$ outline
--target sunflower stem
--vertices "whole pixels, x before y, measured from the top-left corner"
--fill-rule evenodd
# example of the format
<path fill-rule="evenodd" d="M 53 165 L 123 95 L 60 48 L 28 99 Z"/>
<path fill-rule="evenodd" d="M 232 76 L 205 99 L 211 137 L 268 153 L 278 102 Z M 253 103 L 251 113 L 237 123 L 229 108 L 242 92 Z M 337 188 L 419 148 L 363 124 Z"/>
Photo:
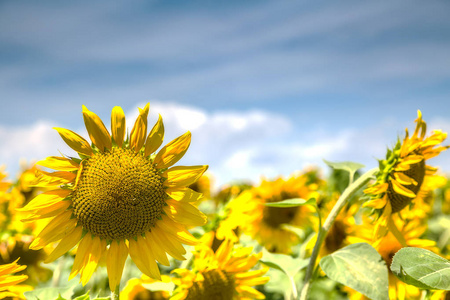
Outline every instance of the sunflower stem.
<path fill-rule="evenodd" d="M 304 284 L 300 296 L 300 300 L 306 300 L 307 298 L 312 281 L 313 273 L 318 255 L 323 242 L 334 221 L 342 209 L 347 203 L 350 198 L 358 191 L 370 180 L 374 173 L 378 171 L 378 168 L 375 168 L 368 171 L 360 177 L 354 182 L 349 185 L 344 191 L 334 206 L 331 211 L 324 223 L 319 230 L 317 240 L 313 249 L 308 266 L 304 280 Z"/>
<path fill-rule="evenodd" d="M 119 300 L 120 290 L 120 284 L 117 284 L 116 289 L 115 287 L 115 291 L 112 291 L 111 294 L 111 300 Z"/>

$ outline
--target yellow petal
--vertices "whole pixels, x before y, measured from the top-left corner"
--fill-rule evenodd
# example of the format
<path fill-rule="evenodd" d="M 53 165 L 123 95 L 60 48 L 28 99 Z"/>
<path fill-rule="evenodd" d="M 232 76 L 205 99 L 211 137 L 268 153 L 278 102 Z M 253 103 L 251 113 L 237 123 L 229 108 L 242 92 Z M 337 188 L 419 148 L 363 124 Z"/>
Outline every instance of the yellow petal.
<path fill-rule="evenodd" d="M 33 250 L 37 250 L 42 248 L 49 243 L 54 242 L 63 238 L 67 235 L 71 233 L 74 229 L 76 225 L 76 219 L 71 219 L 72 211 L 67 211 L 62 213 L 54 218 L 49 223 L 38 235 L 33 242 L 28 246 Z"/>
<path fill-rule="evenodd" d="M 66 253 L 71 249 L 80 241 L 82 234 L 82 226 L 77 226 L 73 231 L 62 239 L 57 246 L 44 261 L 45 263 L 49 263 L 55 260 L 61 256 Z"/>
<path fill-rule="evenodd" d="M 190 233 L 185 229 L 183 225 L 177 223 L 167 216 L 163 215 L 162 218 L 161 222 L 157 222 L 154 226 L 165 232 L 169 234 L 171 234 L 175 237 L 181 242 L 185 244 L 191 245 L 195 245 L 198 244 L 198 240 Z"/>
<path fill-rule="evenodd" d="M 100 118 L 94 113 L 90 111 L 83 105 L 82 108 L 85 125 L 91 140 L 98 149 L 103 153 L 106 149 L 111 150 L 112 146 L 111 137 L 105 126 Z"/>
<path fill-rule="evenodd" d="M 88 259 L 84 267 L 81 271 L 81 276 L 80 280 L 84 287 L 89 280 L 96 269 L 99 262 L 102 256 L 106 249 L 106 241 L 105 239 L 101 239 L 98 237 L 94 237 L 92 243 L 91 251 L 88 256 Z"/>
<path fill-rule="evenodd" d="M 180 260 L 184 260 L 186 259 L 182 256 L 187 252 L 185 250 L 179 241 L 174 242 L 174 239 L 170 239 L 165 233 L 160 230 L 156 228 L 151 231 L 151 233 L 154 241 L 170 255 L 174 258 Z"/>
<path fill-rule="evenodd" d="M 395 180 L 402 185 L 416 185 L 418 184 L 417 181 L 412 178 L 408 176 L 404 173 L 400 172 L 395 172 L 394 175 Z"/>
<path fill-rule="evenodd" d="M 394 191 L 399 194 L 411 198 L 415 198 L 416 196 L 416 194 L 410 190 L 405 187 L 395 180 L 391 180 Z"/>
<path fill-rule="evenodd" d="M 91 234 L 87 233 L 81 240 L 78 246 L 77 251 L 70 275 L 69 276 L 69 280 L 73 279 L 79 272 L 81 272 L 85 265 L 88 259 L 88 257 L 92 247 L 92 242 L 93 238 Z"/>
<path fill-rule="evenodd" d="M 49 156 L 51 157 L 48 157 L 44 160 L 38 161 L 36 164 L 44 167 L 56 170 L 65 171 L 75 171 L 78 169 L 79 165 L 75 162 L 72 160 L 67 158 L 61 157 Z"/>
<path fill-rule="evenodd" d="M 174 188 L 188 186 L 196 182 L 203 174 L 208 168 L 207 164 L 202 166 L 188 166 L 190 167 L 182 166 L 174 167 L 166 171 L 161 175 L 168 179 L 164 183 L 165 187 Z"/>
<path fill-rule="evenodd" d="M 136 151 L 137 152 L 139 152 L 145 142 L 145 140 L 147 129 L 147 121 L 149 109 L 149 103 L 143 108 L 145 109 L 139 109 L 140 113 L 136 120 L 131 132 L 130 137 L 130 148 Z"/>
<path fill-rule="evenodd" d="M 122 147 L 123 141 L 125 136 L 126 126 L 126 122 L 124 113 L 121 107 L 117 106 L 115 106 L 112 111 L 111 118 L 111 129 L 112 137 L 115 142 L 118 146 L 118 147 Z"/>
<path fill-rule="evenodd" d="M 24 265 L 18 265 L 17 263 L 20 258 L 18 258 L 13 262 L 8 264 L 0 265 L 0 274 L 6 274 L 15 273 L 24 270 L 28 266 Z"/>
<path fill-rule="evenodd" d="M 147 244 L 148 247 L 152 249 L 154 255 L 156 260 L 160 262 L 162 264 L 166 266 L 170 266 L 170 263 L 167 257 L 166 253 L 155 240 L 151 232 L 147 232 L 146 235 L 145 240 Z"/>
<path fill-rule="evenodd" d="M 155 158 L 154 162 L 157 166 L 158 169 L 164 169 L 169 167 L 173 165 L 177 162 L 183 157 L 187 150 L 190 144 L 191 140 L 191 134 L 188 130 L 188 132 L 181 136 L 175 139 L 162 148 L 158 153 Z"/>
<path fill-rule="evenodd" d="M 148 156 L 155 152 L 161 145 L 163 141 L 164 137 L 164 127 L 161 115 L 160 114 L 158 120 L 150 132 L 147 138 L 147 140 L 145 146 L 145 156 Z"/>
<path fill-rule="evenodd" d="M 67 197 L 71 192 L 70 190 L 62 189 L 54 189 L 56 190 L 52 190 L 44 192 L 38 195 L 29 202 L 25 207 L 16 209 L 18 211 L 30 211 L 51 205 L 56 202 L 61 201 Z"/>
<path fill-rule="evenodd" d="M 380 194 L 386 192 L 388 187 L 388 183 L 384 183 L 382 184 L 377 184 L 370 187 L 364 190 L 364 193 L 367 194 L 375 195 Z"/>
<path fill-rule="evenodd" d="M 29 277 L 26 275 L 17 275 L 15 276 L 6 276 L 5 278 L 1 278 L 0 286 L 0 290 L 1 289 L 5 287 L 9 287 L 17 284 L 26 280 Z"/>
<path fill-rule="evenodd" d="M 113 240 L 107 253 L 106 258 L 107 269 L 109 280 L 109 284 L 111 291 L 114 291 L 118 284 L 119 286 L 122 275 L 125 262 L 128 255 L 128 248 L 125 242 L 123 240 L 118 242 Z"/>
<path fill-rule="evenodd" d="M 70 130 L 62 128 L 59 128 L 55 127 L 54 129 L 58 132 L 67 145 L 77 152 L 83 154 L 87 156 L 91 156 L 93 153 L 92 149 L 88 142 L 82 137 L 76 133 Z"/>
<path fill-rule="evenodd" d="M 237 292 L 238 292 L 241 297 L 245 297 L 251 299 L 265 299 L 265 295 L 251 287 L 243 285 L 235 287 Z"/>
<path fill-rule="evenodd" d="M 136 242 L 133 238 L 129 240 L 129 252 L 132 259 L 135 263 L 138 268 L 146 275 L 154 279 L 161 280 L 160 272 L 159 270 L 152 252 L 152 249 L 148 247 L 146 242 L 143 237 L 139 235 Z"/>
<path fill-rule="evenodd" d="M 170 217 L 177 222 L 187 225 L 196 226 L 200 226 L 204 225 L 207 221 L 207 217 L 194 206 L 189 203 L 179 202 L 170 199 L 165 202 L 169 205 L 163 208 L 164 212 Z"/>
<path fill-rule="evenodd" d="M 58 201 L 49 205 L 36 209 L 33 213 L 26 218 L 25 219 L 21 219 L 22 222 L 28 222 L 33 221 L 38 219 L 42 219 L 56 216 L 64 211 L 72 204 L 71 201 Z"/>
<path fill-rule="evenodd" d="M 203 194 L 192 190 L 192 189 L 185 187 L 181 187 L 183 188 L 170 188 L 166 189 L 166 193 L 170 196 L 169 197 L 177 201 L 188 202 L 196 202 L 202 199 L 203 198 Z"/>

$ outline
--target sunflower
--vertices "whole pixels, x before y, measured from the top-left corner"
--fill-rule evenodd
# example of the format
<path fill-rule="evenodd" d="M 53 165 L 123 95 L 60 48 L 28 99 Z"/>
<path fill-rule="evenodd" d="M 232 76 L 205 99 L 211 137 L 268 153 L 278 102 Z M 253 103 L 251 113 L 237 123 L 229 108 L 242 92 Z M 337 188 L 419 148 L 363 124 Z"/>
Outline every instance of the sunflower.
<path fill-rule="evenodd" d="M 4 172 L 5 166 L 0 166 L 0 196 L 10 188 L 11 183 L 8 182 L 4 180 L 7 176 L 8 175 Z"/>
<path fill-rule="evenodd" d="M 229 214 L 227 219 L 223 221 L 218 230 L 218 238 L 221 239 L 225 236 L 231 235 L 231 231 L 237 227 L 242 228 L 242 232 L 250 236 L 272 252 L 283 253 L 291 253 L 291 247 L 298 242 L 298 236 L 294 233 L 284 227 L 285 224 L 297 227 L 305 228 L 313 226 L 317 221 L 314 215 L 315 209 L 311 206 L 307 205 L 295 207 L 282 208 L 265 206 L 266 203 L 277 202 L 288 199 L 295 198 L 301 198 L 306 199 L 319 197 L 317 182 L 311 182 L 307 173 L 299 176 L 293 176 L 286 180 L 282 178 L 272 181 L 263 181 L 260 186 L 243 192 L 229 203 Z"/>
<path fill-rule="evenodd" d="M 0 300 L 8 297 L 24 299 L 23 295 L 23 291 L 29 290 L 29 288 L 22 289 L 22 288 L 19 284 L 27 279 L 27 275 L 10 275 L 10 274 L 22 271 L 27 267 L 23 266 L 17 264 L 18 259 L 12 263 L 0 265 Z"/>
<path fill-rule="evenodd" d="M 37 250 L 53 242 L 60 241 L 45 261 L 52 262 L 78 244 L 77 252 L 69 279 L 80 273 L 80 280 L 84 286 L 95 270 L 100 259 L 105 255 L 110 288 L 113 292 L 119 285 L 125 261 L 129 254 L 139 269 L 149 277 L 159 279 L 160 273 L 156 260 L 165 265 L 170 265 L 166 253 L 182 261 L 186 252 L 182 244 L 196 244 L 196 239 L 187 231 L 186 226 L 198 226 L 206 223 L 206 218 L 191 202 L 197 201 L 202 195 L 186 187 L 198 179 L 206 170 L 208 166 L 172 167 L 186 152 L 190 143 L 190 132 L 178 137 L 154 154 L 163 142 L 164 130 L 161 115 L 147 137 L 147 119 L 149 108 L 149 103 L 140 112 L 129 136 L 124 140 L 126 127 L 123 110 L 119 107 L 113 107 L 111 118 L 111 136 L 99 117 L 84 106 L 82 110 L 86 128 L 92 142 L 91 146 L 83 137 L 70 130 L 61 128 L 55 128 L 66 143 L 79 154 L 79 158 L 51 156 L 36 164 L 57 171 L 53 172 L 40 171 L 40 176 L 36 185 L 54 188 L 37 196 L 22 210 L 29 213 L 24 221 L 47 218 L 51 218 L 50 222 L 38 235 L 29 248 Z"/>
<path fill-rule="evenodd" d="M 354 231 L 354 234 L 348 237 L 347 240 L 350 244 L 364 242 L 374 245 L 374 247 L 385 261 L 388 267 L 389 277 L 389 299 L 409 300 L 420 299 L 421 291 L 416 287 L 407 284 L 398 279 L 390 270 L 390 266 L 392 262 L 393 257 L 404 245 L 398 241 L 396 236 L 390 231 L 376 243 L 372 243 L 372 235 L 375 225 L 367 223 L 367 224 L 357 226 Z M 434 241 L 421 238 L 427 229 L 426 225 L 423 225 L 419 219 L 407 220 L 402 220 L 397 216 L 393 216 L 393 221 L 401 234 L 404 238 L 406 246 L 422 248 L 437 252 L 436 242 Z M 361 294 L 352 290 L 350 293 L 350 300 L 365 299 Z"/>
<path fill-rule="evenodd" d="M 226 240 L 220 246 L 216 252 L 207 246 L 202 244 L 198 245 L 194 257 L 194 265 L 193 270 L 181 269 L 177 269 L 172 272 L 180 277 L 172 279 L 177 287 L 171 300 L 208 300 L 212 299 L 221 300 L 230 300 L 265 299 L 264 295 L 251 286 L 265 284 L 269 279 L 269 277 L 260 277 L 268 271 L 268 268 L 264 268 L 255 270 L 251 270 L 258 262 L 263 253 L 255 254 L 251 254 L 252 247 L 240 248 L 233 248 L 234 243 L 230 240 Z"/>
<path fill-rule="evenodd" d="M 161 282 L 155 280 L 143 274 L 141 278 L 135 278 L 128 280 L 127 284 L 123 289 L 120 294 L 120 299 L 135 300 L 144 300 L 142 299 L 151 300 L 169 300 L 170 296 L 170 292 L 167 290 L 159 289 L 158 286 L 151 286 L 156 284 L 161 285 Z M 169 286 L 172 285 L 170 277 L 166 275 L 162 275 L 161 278 L 162 284 Z"/>
<path fill-rule="evenodd" d="M 387 233 L 387 228 L 392 226 L 390 219 L 391 215 L 399 212 L 411 203 L 419 194 L 426 177 L 433 175 L 437 169 L 426 165 L 425 161 L 440 154 L 444 150 L 449 146 L 437 146 L 445 140 L 447 134 L 439 130 L 435 130 L 429 137 L 425 138 L 426 130 L 426 124 L 422 119 L 422 115 L 419 109 L 414 133 L 410 138 L 406 128 L 406 135 L 402 143 L 399 140 L 394 148 L 387 151 L 386 159 L 379 161 L 379 171 L 377 174 L 375 183 L 367 188 L 364 192 L 370 196 L 370 201 L 366 202 L 364 206 L 373 208 L 379 220 L 375 229 L 374 239 L 378 240 Z"/>
<path fill-rule="evenodd" d="M 355 217 L 360 207 L 359 203 L 355 203 L 345 207 L 338 215 L 334 221 L 324 240 L 319 252 L 319 258 L 330 254 L 348 245 L 347 237 L 353 233 L 356 224 Z M 320 204 L 321 208 L 322 218 L 324 220 L 332 210 L 338 199 L 339 195 L 335 194 L 331 200 Z M 311 253 L 317 240 L 317 234 L 308 241 L 306 248 Z"/>

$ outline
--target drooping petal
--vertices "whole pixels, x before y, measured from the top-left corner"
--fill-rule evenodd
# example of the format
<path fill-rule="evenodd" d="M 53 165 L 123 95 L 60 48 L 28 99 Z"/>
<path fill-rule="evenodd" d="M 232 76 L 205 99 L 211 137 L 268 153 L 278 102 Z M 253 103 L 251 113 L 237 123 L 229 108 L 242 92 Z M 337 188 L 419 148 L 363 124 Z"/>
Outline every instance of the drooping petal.
<path fill-rule="evenodd" d="M 78 246 L 77 251 L 70 275 L 69 276 L 69 280 L 73 279 L 77 274 L 81 272 L 85 265 L 88 259 L 88 257 L 92 247 L 92 240 L 93 238 L 91 234 L 86 234 L 81 240 Z"/>
<path fill-rule="evenodd" d="M 112 146 L 111 137 L 108 131 L 100 118 L 94 113 L 90 111 L 83 104 L 82 108 L 85 125 L 91 140 L 98 149 L 103 153 L 106 149 L 111 150 Z"/>
<path fill-rule="evenodd" d="M 119 286 L 122 275 L 125 262 L 128 255 L 128 248 L 125 242 L 122 240 L 118 242 L 113 240 L 108 251 L 106 257 L 107 270 L 109 279 L 109 284 L 111 291 L 114 291 L 118 284 Z"/>
<path fill-rule="evenodd" d="M 186 259 L 182 256 L 187 252 L 185 250 L 179 241 L 172 243 L 172 239 L 169 239 L 165 233 L 160 230 L 155 228 L 151 231 L 153 239 L 161 246 L 164 250 L 166 252 L 171 256 L 176 259 L 179 260 L 184 260 Z"/>
<path fill-rule="evenodd" d="M 70 130 L 62 128 L 55 127 L 54 129 L 58 132 L 67 145 L 77 152 L 83 154 L 87 156 L 91 156 L 93 153 L 92 149 L 88 142 L 82 137 L 76 133 Z"/>
<path fill-rule="evenodd" d="M 118 147 L 122 147 L 123 141 L 125 136 L 126 128 L 126 122 L 124 113 L 121 107 L 117 106 L 115 106 L 112 111 L 111 118 L 111 129 L 112 137 L 115 142 L 118 146 Z"/>
<path fill-rule="evenodd" d="M 163 143 L 164 135 L 164 127 L 161 115 L 160 114 L 158 120 L 150 132 L 147 138 L 147 140 L 145 146 L 145 156 L 148 156 L 155 152 L 161 145 Z"/>
<path fill-rule="evenodd" d="M 162 148 L 158 153 L 155 158 L 154 163 L 156 164 L 158 169 L 163 169 L 168 168 L 173 165 L 177 162 L 183 157 L 187 150 L 190 144 L 191 140 L 191 134 L 188 130 L 188 132 L 181 136 L 175 139 Z"/>
<path fill-rule="evenodd" d="M 132 259 L 135 263 L 138 268 L 145 274 L 150 277 L 156 279 L 161 280 L 160 272 L 157 265 L 151 249 L 147 245 L 143 237 L 139 235 L 136 242 L 133 238 L 129 240 L 129 252 Z"/>
<path fill-rule="evenodd" d="M 91 243 L 92 243 L 91 247 L 83 266 L 81 270 L 81 274 L 80 281 L 84 287 L 89 280 L 96 269 L 99 261 L 103 253 L 106 249 L 106 241 L 97 236 L 92 239 Z"/>
<path fill-rule="evenodd" d="M 151 232 L 147 232 L 145 238 L 146 243 L 147 241 L 147 246 L 152 249 L 156 260 L 160 262 L 162 264 L 166 266 L 170 266 L 170 264 L 165 251 L 161 247 L 155 240 L 152 235 Z"/>
<path fill-rule="evenodd" d="M 183 187 L 188 186 L 196 182 L 203 174 L 208 168 L 207 164 L 202 166 L 191 166 L 187 167 L 185 166 L 180 166 L 174 167 L 166 171 L 161 175 L 166 178 L 168 179 L 164 183 L 165 186 L 171 188 Z"/>
<path fill-rule="evenodd" d="M 395 172 L 394 175 L 395 180 L 401 184 L 404 185 L 417 185 L 418 183 L 416 180 L 408 176 L 404 173 L 399 172 Z"/>
<path fill-rule="evenodd" d="M 395 192 L 401 195 L 403 195 L 410 198 L 415 198 L 416 196 L 416 194 L 395 180 L 391 180 L 392 184 L 392 186 Z"/>
<path fill-rule="evenodd" d="M 44 263 L 49 263 L 55 260 L 61 256 L 66 253 L 71 249 L 80 241 L 82 234 L 82 226 L 77 226 L 73 231 L 62 239 L 56 247 L 45 260 Z"/>
<path fill-rule="evenodd" d="M 130 135 L 130 148 L 136 151 L 137 152 L 139 152 L 145 142 L 145 140 L 147 129 L 147 121 L 149 109 L 149 103 L 143 108 L 145 109 L 139 109 L 140 113 L 136 120 Z"/>
<path fill-rule="evenodd" d="M 172 235 L 178 239 L 181 242 L 188 245 L 194 245 L 198 244 L 198 240 L 188 231 L 185 229 L 183 225 L 177 223 L 167 216 L 163 215 L 162 218 L 161 222 L 156 222 L 155 226 L 161 230 L 167 233 Z"/>

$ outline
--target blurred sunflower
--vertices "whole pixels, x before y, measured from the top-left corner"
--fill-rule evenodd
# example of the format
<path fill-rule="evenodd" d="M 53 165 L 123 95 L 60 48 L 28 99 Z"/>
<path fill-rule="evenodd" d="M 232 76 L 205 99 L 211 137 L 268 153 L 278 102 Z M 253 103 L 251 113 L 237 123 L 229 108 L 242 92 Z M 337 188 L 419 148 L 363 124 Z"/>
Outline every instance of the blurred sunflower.
<path fill-rule="evenodd" d="M 21 273 L 27 275 L 28 279 L 26 280 L 26 284 L 35 285 L 39 282 L 46 282 L 52 275 L 52 271 L 41 266 L 48 253 L 44 249 L 36 250 L 28 249 L 33 240 L 32 236 L 20 234 L 15 234 L 14 236 L 10 236 L 0 242 L 0 264 L 5 264 L 17 261 L 22 265 L 26 265 L 28 267 Z"/>
<path fill-rule="evenodd" d="M 260 186 L 243 192 L 236 198 L 231 201 L 228 206 L 229 212 L 227 219 L 223 221 L 218 230 L 218 238 L 223 240 L 223 237 L 232 235 L 232 230 L 238 227 L 243 230 L 242 232 L 249 235 L 270 251 L 280 253 L 291 253 L 291 246 L 298 242 L 298 236 L 294 233 L 284 227 L 285 224 L 305 229 L 312 226 L 318 221 L 314 215 L 315 209 L 309 205 L 285 208 L 271 207 L 265 206 L 266 203 L 278 202 L 284 200 L 294 198 L 301 198 L 306 199 L 319 197 L 318 188 L 318 183 L 310 181 L 309 175 L 304 174 L 299 176 L 293 176 L 286 180 L 281 178 L 274 181 L 263 181 Z"/>
<path fill-rule="evenodd" d="M 426 124 L 422 119 L 422 115 L 419 109 L 418 117 L 415 121 L 417 124 L 413 134 L 410 138 L 406 128 L 406 135 L 402 143 L 398 140 L 396 146 L 391 150 L 388 149 L 386 159 L 379 161 L 379 171 L 376 177 L 376 182 L 364 191 L 371 199 L 363 205 L 374 209 L 378 217 L 377 225 L 375 229 L 374 239 L 378 240 L 386 234 L 388 228 L 395 231 L 395 229 L 391 228 L 393 224 L 390 220 L 391 215 L 399 212 L 411 203 L 418 195 L 427 176 L 433 175 L 437 169 L 426 165 L 425 161 L 440 154 L 440 153 L 448 148 L 448 146 L 437 146 L 445 140 L 448 135 L 440 130 L 435 130 L 430 137 L 425 138 L 426 130 Z"/>
<path fill-rule="evenodd" d="M 174 292 L 171 300 L 236 300 L 259 299 L 265 299 L 264 295 L 251 286 L 265 284 L 269 279 L 269 277 L 260 277 L 268 271 L 268 268 L 264 268 L 255 270 L 251 270 L 258 262 L 262 255 L 262 253 L 251 255 L 252 247 L 234 249 L 232 240 L 226 240 L 220 246 L 216 252 L 207 246 L 200 244 L 197 248 L 194 254 L 194 265 L 193 270 L 181 269 L 177 269 L 171 272 L 180 276 L 172 281 L 178 286 Z"/>
<path fill-rule="evenodd" d="M 12 183 L 8 183 L 10 182 L 5 181 L 6 176 L 7 178 L 7 173 L 4 172 L 5 168 L 5 166 L 0 166 L 0 196 L 5 192 L 7 191 L 11 184 Z"/>
<path fill-rule="evenodd" d="M 30 245 L 30 249 L 40 249 L 51 243 L 60 241 L 45 261 L 50 262 L 56 259 L 78 244 L 77 252 L 69 279 L 80 273 L 82 285 L 86 284 L 96 268 L 100 259 L 105 255 L 110 287 L 114 291 L 119 284 L 126 258 L 129 254 L 139 269 L 150 277 L 160 279 L 160 273 L 156 260 L 165 265 L 170 265 L 166 253 L 182 261 L 186 252 L 181 243 L 193 245 L 198 241 L 186 230 L 186 226 L 204 225 L 206 218 L 191 202 L 197 201 L 202 195 L 186 187 L 195 182 L 206 170 L 208 166 L 172 167 L 185 153 L 189 146 L 191 136 L 189 132 L 172 141 L 160 150 L 157 154 L 153 154 L 163 142 L 164 130 L 161 116 L 147 137 L 147 119 L 149 108 L 148 104 L 140 112 L 129 136 L 124 141 L 126 128 L 123 110 L 119 107 L 113 107 L 111 118 L 111 135 L 97 115 L 83 106 L 83 117 L 92 145 L 75 132 L 61 128 L 55 128 L 66 143 L 79 154 L 80 158 L 68 157 L 49 157 L 36 164 L 58 171 L 54 172 L 40 171 L 40 176 L 36 185 L 54 188 L 37 196 L 23 210 L 29 214 L 24 221 L 32 221 L 36 219 L 53 218 Z"/>
<path fill-rule="evenodd" d="M 25 299 L 22 293 L 31 289 L 31 286 L 23 286 L 18 284 L 26 280 L 28 276 L 24 275 L 10 275 L 23 270 L 27 267 L 24 265 L 22 266 L 17 264 L 18 259 L 12 263 L 0 265 L 0 299 L 8 298 L 17 299 Z"/>
<path fill-rule="evenodd" d="M 355 216 L 361 206 L 357 203 L 347 206 L 338 214 L 326 236 L 320 249 L 319 258 L 330 254 L 347 245 L 348 245 L 347 237 L 353 234 L 356 223 L 355 220 Z M 327 201 L 326 203 L 321 202 L 321 210 L 322 220 L 324 220 L 329 214 L 340 196 L 336 194 L 331 201 Z M 317 235 L 309 240 L 306 248 L 311 252 L 313 249 L 317 240 Z"/>
<path fill-rule="evenodd" d="M 204 198 L 206 199 L 210 199 L 211 197 L 211 191 L 213 179 L 212 175 L 210 173 L 206 172 L 195 182 L 188 187 L 199 193 L 203 194 Z"/>
<path fill-rule="evenodd" d="M 141 278 L 135 278 L 128 280 L 127 284 L 120 293 L 120 299 L 135 300 L 168 300 L 170 297 L 170 292 L 167 290 L 163 290 L 151 287 L 155 284 L 160 284 L 160 282 L 153 279 L 149 277 L 144 274 Z M 162 275 L 161 280 L 164 284 L 168 285 L 172 284 L 170 277 L 166 275 Z"/>
<path fill-rule="evenodd" d="M 410 300 L 420 299 L 421 291 L 416 287 L 407 284 L 398 279 L 390 270 L 390 266 L 395 253 L 405 246 L 399 242 L 392 232 L 388 232 L 378 243 L 372 243 L 372 236 L 375 225 L 369 224 L 355 226 L 354 234 L 346 238 L 350 244 L 363 242 L 372 244 L 385 261 L 388 267 L 389 277 L 389 299 Z M 393 221 L 403 237 L 406 246 L 424 248 L 436 252 L 438 251 L 435 241 L 424 239 L 421 238 L 426 230 L 426 225 L 423 225 L 419 219 L 403 221 L 398 216 L 394 216 Z M 348 288 L 350 295 L 350 300 L 365 299 L 361 294 Z"/>

